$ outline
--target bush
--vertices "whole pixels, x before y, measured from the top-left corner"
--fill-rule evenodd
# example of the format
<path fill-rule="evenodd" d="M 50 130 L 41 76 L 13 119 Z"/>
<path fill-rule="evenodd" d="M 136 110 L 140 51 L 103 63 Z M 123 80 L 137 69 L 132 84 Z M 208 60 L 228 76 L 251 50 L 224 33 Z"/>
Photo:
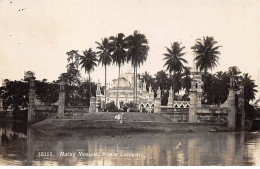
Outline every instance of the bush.
<path fill-rule="evenodd" d="M 117 106 L 113 103 L 115 102 L 110 102 L 112 103 L 107 103 L 106 106 L 106 110 L 107 108 L 108 112 L 117 112 L 118 110 Z"/>
<path fill-rule="evenodd" d="M 129 108 L 129 112 L 139 112 L 138 105 L 137 103 L 129 102 L 130 103 L 126 103 L 125 105 L 127 108 L 128 110 Z"/>

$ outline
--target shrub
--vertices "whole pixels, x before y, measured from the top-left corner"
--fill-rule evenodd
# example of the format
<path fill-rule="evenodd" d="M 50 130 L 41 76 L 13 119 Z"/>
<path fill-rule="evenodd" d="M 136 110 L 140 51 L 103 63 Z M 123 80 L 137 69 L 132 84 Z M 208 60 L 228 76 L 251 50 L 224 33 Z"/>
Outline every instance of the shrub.
<path fill-rule="evenodd" d="M 117 112 L 118 111 L 117 106 L 113 103 L 115 102 L 110 102 L 112 103 L 107 103 L 106 105 L 106 109 L 110 112 Z"/>

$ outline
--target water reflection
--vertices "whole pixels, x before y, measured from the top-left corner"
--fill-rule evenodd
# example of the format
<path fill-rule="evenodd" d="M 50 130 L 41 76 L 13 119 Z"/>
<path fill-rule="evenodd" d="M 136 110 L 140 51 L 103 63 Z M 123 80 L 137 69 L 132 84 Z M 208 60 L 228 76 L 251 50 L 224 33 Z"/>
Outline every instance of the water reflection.
<path fill-rule="evenodd" d="M 237 133 L 233 132 L 225 133 L 191 133 L 181 134 L 177 133 L 173 134 L 165 133 L 132 133 L 120 131 L 112 131 L 88 130 L 76 131 L 50 132 L 46 133 L 33 130 L 25 127 L 21 130 L 22 127 L 14 127 L 14 124 L 6 124 L 3 126 L 0 125 L 0 133 L 1 137 L 0 148 L 0 165 L 129 165 L 207 165 L 260 165 L 259 161 L 260 157 L 260 132 L 251 133 L 241 132 Z"/>

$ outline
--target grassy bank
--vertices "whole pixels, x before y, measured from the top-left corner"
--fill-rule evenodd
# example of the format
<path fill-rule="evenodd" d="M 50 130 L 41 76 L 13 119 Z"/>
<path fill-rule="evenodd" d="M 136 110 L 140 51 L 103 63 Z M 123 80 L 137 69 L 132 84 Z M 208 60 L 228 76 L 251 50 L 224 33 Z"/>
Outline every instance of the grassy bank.
<path fill-rule="evenodd" d="M 201 132 L 218 131 L 222 131 L 226 129 L 219 126 L 212 126 L 208 125 L 206 126 L 201 124 L 183 123 L 175 123 L 159 114 L 139 113 L 123 113 L 123 122 L 121 123 L 114 117 L 120 113 L 116 112 L 101 112 L 99 113 L 88 114 L 82 119 L 47 119 L 31 126 L 34 128 L 40 130 L 69 130 L 92 129 L 116 129 L 128 131 L 156 131 L 179 132 Z"/>

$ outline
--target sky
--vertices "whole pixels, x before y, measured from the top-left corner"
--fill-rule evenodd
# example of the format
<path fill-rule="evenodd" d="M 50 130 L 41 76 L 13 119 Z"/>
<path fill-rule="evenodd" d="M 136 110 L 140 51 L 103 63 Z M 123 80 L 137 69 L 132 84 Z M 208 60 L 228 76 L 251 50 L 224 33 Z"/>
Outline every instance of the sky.
<path fill-rule="evenodd" d="M 250 74 L 254 80 L 260 79 L 260 32 L 260 0 L 162 0 L 158 1 L 154 0 L 64 0 L 0 0 L 0 79 L 5 79 L 18 80 L 23 78 L 24 72 L 26 70 L 34 71 L 36 78 L 40 80 L 45 78 L 49 81 L 56 80 L 61 73 L 66 72 L 67 57 L 66 52 L 73 50 L 79 50 L 80 54 L 83 50 L 90 48 L 96 49 L 96 41 L 100 42 L 101 38 L 118 35 L 116 33 L 123 33 L 127 36 L 137 30 L 146 35 L 150 48 L 146 62 L 138 69 L 139 73 L 147 71 L 152 75 L 161 70 L 165 70 L 163 56 L 166 51 L 164 47 L 169 47 L 172 42 L 181 42 L 186 53 L 183 57 L 190 63 L 186 66 L 192 66 L 193 55 L 191 48 L 194 44 L 196 39 L 205 36 L 213 36 L 221 47 L 219 65 L 213 72 L 220 71 L 225 71 L 231 66 L 238 66 L 242 72 L 246 72 Z M 104 83 L 104 68 L 99 65 L 91 75 L 94 81 Z M 118 74 L 118 69 L 115 65 L 108 68 L 108 81 L 116 78 Z M 126 64 L 122 69 L 123 74 L 129 66 Z M 83 70 L 82 76 L 87 77 Z M 260 80 L 257 81 L 260 87 Z"/>

